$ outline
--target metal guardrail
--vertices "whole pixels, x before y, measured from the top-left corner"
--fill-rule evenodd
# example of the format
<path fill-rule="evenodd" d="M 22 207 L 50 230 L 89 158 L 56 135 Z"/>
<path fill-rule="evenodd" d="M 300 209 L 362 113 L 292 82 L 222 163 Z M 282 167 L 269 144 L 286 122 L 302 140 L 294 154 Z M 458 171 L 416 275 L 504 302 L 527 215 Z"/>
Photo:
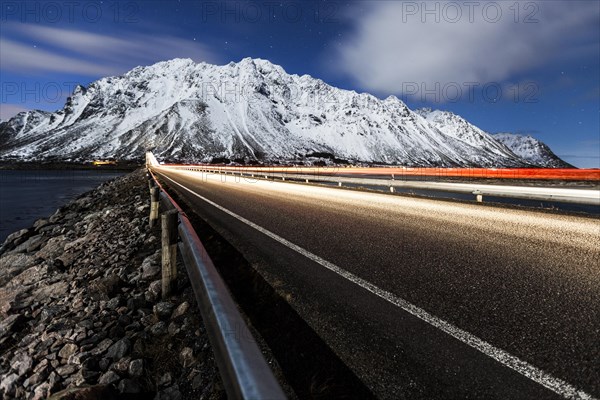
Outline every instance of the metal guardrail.
<path fill-rule="evenodd" d="M 229 399 L 264 400 L 274 400 L 287 398 L 269 367 L 249 329 L 241 315 L 227 288 L 206 251 L 185 213 L 163 188 L 154 175 L 150 164 L 148 169 L 151 189 L 160 190 L 160 203 L 166 211 L 173 210 L 177 211 L 179 221 L 177 230 L 180 240 L 179 247 L 213 350 L 226 391 Z"/>
<path fill-rule="evenodd" d="M 250 177 L 256 179 L 276 179 L 292 181 L 335 183 L 339 186 L 346 184 L 369 186 L 379 186 L 388 187 L 392 193 L 397 189 L 409 189 L 467 194 L 474 195 L 477 202 L 482 202 L 484 196 L 553 202 L 569 203 L 574 204 L 600 206 L 600 190 L 595 190 L 560 188 L 528 187 L 438 182 L 406 181 L 401 180 L 374 178 L 359 178 L 339 176 L 333 176 L 314 174 L 293 174 L 279 172 L 275 173 L 262 171 L 243 170 L 237 171 L 223 170 L 216 168 L 203 168 L 195 166 L 171 166 L 165 165 L 160 168 L 192 171 L 216 174 L 225 174 Z M 543 193 L 551 191 L 555 193 Z"/>

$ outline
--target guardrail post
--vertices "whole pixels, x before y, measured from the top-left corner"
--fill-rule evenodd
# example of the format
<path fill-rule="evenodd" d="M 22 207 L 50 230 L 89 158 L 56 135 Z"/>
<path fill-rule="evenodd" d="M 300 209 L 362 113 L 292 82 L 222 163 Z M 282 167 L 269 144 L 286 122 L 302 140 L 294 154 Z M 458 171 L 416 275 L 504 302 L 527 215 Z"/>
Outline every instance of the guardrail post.
<path fill-rule="evenodd" d="M 165 212 L 161 216 L 161 228 L 162 250 L 162 298 L 165 299 L 169 297 L 173 291 L 177 276 L 176 262 L 177 254 L 178 226 L 178 210 L 170 210 Z"/>
<path fill-rule="evenodd" d="M 473 193 L 476 197 L 476 202 L 481 203 L 483 202 L 483 195 L 482 193 L 478 191 L 474 191 Z"/>
<path fill-rule="evenodd" d="M 148 171 L 147 175 L 149 188 L 150 192 L 155 185 L 155 183 L 153 179 L 151 174 Z"/>
<path fill-rule="evenodd" d="M 155 186 L 154 186 L 150 189 L 151 199 L 151 206 L 150 210 L 149 223 L 150 227 L 153 227 L 158 219 L 159 213 L 159 188 Z"/>

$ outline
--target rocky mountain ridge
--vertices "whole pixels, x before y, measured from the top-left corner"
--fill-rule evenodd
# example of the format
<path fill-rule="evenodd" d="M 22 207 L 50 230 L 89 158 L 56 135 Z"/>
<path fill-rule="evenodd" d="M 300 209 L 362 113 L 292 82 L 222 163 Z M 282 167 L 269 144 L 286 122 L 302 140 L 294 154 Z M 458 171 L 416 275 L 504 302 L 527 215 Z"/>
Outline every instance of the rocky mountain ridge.
<path fill-rule="evenodd" d="M 315 154 L 325 154 L 348 161 L 416 166 L 443 166 L 526 167 L 532 164 L 483 131 L 457 116 L 436 112 L 413 111 L 393 95 L 383 100 L 366 93 L 338 89 L 310 76 L 288 74 L 281 67 L 266 60 L 246 58 L 239 62 L 218 66 L 185 59 L 176 59 L 134 69 L 121 76 L 103 78 L 86 87 L 78 86 L 63 108 L 55 112 L 34 111 L 24 112 L 0 124 L 0 160 L 39 161 L 43 160 L 84 161 L 102 158 L 142 159 L 146 149 L 152 149 L 159 158 L 182 161 L 209 161 L 220 158 L 246 160 L 295 162 Z"/>

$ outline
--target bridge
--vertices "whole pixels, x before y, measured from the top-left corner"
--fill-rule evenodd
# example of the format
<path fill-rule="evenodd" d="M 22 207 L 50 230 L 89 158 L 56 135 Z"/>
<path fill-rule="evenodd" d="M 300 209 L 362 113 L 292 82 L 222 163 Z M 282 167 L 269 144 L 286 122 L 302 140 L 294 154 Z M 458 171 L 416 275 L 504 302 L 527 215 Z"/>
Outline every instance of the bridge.
<path fill-rule="evenodd" d="M 424 182 L 347 174 L 324 174 L 251 168 L 239 169 L 210 166 L 160 165 L 150 153 L 146 165 L 167 192 L 175 197 L 187 215 L 196 215 L 206 228 L 229 244 L 290 308 L 330 354 L 330 364 L 347 370 L 367 392 L 378 398 L 590 399 L 600 397 L 598 338 L 600 330 L 600 223 L 596 217 L 543 212 L 539 210 L 493 207 L 481 203 L 486 195 L 569 202 L 597 207 L 600 203 L 600 192 L 596 189 L 494 185 L 447 182 Z M 278 358 L 277 348 L 302 349 L 302 342 L 314 343 L 308 334 L 296 338 L 286 319 L 266 321 L 277 326 L 281 337 L 272 338 L 264 319 L 257 318 L 257 328 Z M 425 189 L 457 191 L 474 197 L 472 203 L 391 195 L 404 185 Z M 297 393 L 305 389 L 293 375 L 294 357 L 299 365 L 308 357 L 298 350 L 280 362 L 284 374 Z M 252 282 L 237 282 L 224 265 L 220 271 L 235 288 L 228 288 L 236 298 L 247 299 L 239 288 Z M 355 189 L 359 186 L 382 186 L 387 193 Z M 239 303 L 241 309 L 253 318 L 252 304 Z"/>

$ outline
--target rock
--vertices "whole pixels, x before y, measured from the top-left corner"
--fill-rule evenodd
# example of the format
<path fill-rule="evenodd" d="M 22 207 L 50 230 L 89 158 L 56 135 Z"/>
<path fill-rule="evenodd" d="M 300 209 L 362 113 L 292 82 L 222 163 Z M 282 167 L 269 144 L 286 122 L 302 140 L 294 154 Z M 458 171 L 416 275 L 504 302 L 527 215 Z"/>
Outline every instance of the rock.
<path fill-rule="evenodd" d="M 150 284 L 148 290 L 144 293 L 146 293 L 146 300 L 150 302 L 154 302 L 160 297 L 162 284 L 161 280 L 158 280 L 154 281 Z"/>
<path fill-rule="evenodd" d="M 36 258 L 30 255 L 22 254 L 6 254 L 0 257 L 0 287 L 3 286 L 10 281 L 13 277 L 17 275 L 36 264 Z"/>
<path fill-rule="evenodd" d="M 133 360 L 129 363 L 128 372 L 131 377 L 138 377 L 142 376 L 143 372 L 143 360 L 141 359 L 137 359 Z"/>
<path fill-rule="evenodd" d="M 15 390 L 17 385 L 16 386 L 17 379 L 18 381 L 19 376 L 13 373 L 6 375 L 2 375 L 2 379 L 0 381 L 0 392 L 4 392 L 6 398 L 10 398 L 9 395 L 13 393 L 14 393 Z"/>
<path fill-rule="evenodd" d="M 13 287 L 21 287 L 36 284 L 45 279 L 48 275 L 48 266 L 44 263 L 38 264 L 28 268 L 19 274 L 13 277 L 11 281 L 6 285 Z"/>
<path fill-rule="evenodd" d="M 68 364 L 60 366 L 59 367 L 55 369 L 56 373 L 62 377 L 65 378 L 73 374 L 78 371 L 78 367 L 75 365 L 71 364 Z"/>
<path fill-rule="evenodd" d="M 34 386 L 39 384 L 43 382 L 47 376 L 49 374 L 45 371 L 40 373 L 35 373 L 28 378 L 23 383 L 24 387 L 29 388 L 30 386 Z"/>
<path fill-rule="evenodd" d="M 112 298 L 106 303 L 105 307 L 108 309 L 113 310 L 117 308 L 121 304 L 121 300 L 122 300 L 121 296 L 117 296 L 113 298 Z"/>
<path fill-rule="evenodd" d="M 14 314 L 9 316 L 0 322 L 0 339 L 4 338 L 4 337 L 13 332 L 19 329 L 26 319 L 20 314 Z"/>
<path fill-rule="evenodd" d="M 118 321 L 117 321 L 120 326 L 125 327 L 126 327 L 132 323 L 132 318 L 130 315 L 124 314 L 119 316 Z"/>
<path fill-rule="evenodd" d="M 92 329 L 93 327 L 93 321 L 89 319 L 85 319 L 77 323 L 77 326 L 83 328 L 88 329 Z"/>
<path fill-rule="evenodd" d="M 112 365 L 111 368 L 113 370 L 122 376 L 126 374 L 128 372 L 128 368 L 131 360 L 128 356 L 119 360 Z"/>
<path fill-rule="evenodd" d="M 122 379 L 118 386 L 119 392 L 124 393 L 130 394 L 139 393 L 141 392 L 141 388 L 139 384 L 133 380 L 129 379 Z"/>
<path fill-rule="evenodd" d="M 91 357 L 91 353 L 86 351 L 80 353 L 74 354 L 70 357 L 68 359 L 68 363 L 73 364 L 80 366 L 82 366 L 86 360 L 90 358 Z"/>
<path fill-rule="evenodd" d="M 153 311 L 156 316 L 159 320 L 165 320 L 169 319 L 169 318 L 173 312 L 174 307 L 172 303 L 166 302 L 159 302 L 153 307 Z"/>
<path fill-rule="evenodd" d="M 66 268 L 65 269 L 65 264 L 62 259 L 58 258 L 57 258 L 53 260 L 52 264 L 56 269 L 60 271 L 64 271 Z"/>
<path fill-rule="evenodd" d="M 42 323 L 46 323 L 52 321 L 53 318 L 57 315 L 64 311 L 63 307 L 59 306 L 47 306 L 40 312 L 39 317 L 39 322 Z"/>
<path fill-rule="evenodd" d="M 102 278 L 98 278 L 91 282 L 88 288 L 91 297 L 96 300 L 108 300 L 118 294 L 118 289 L 123 283 L 117 274 L 111 274 L 107 276 Z"/>
<path fill-rule="evenodd" d="M 11 368 L 14 370 L 18 377 L 20 377 L 31 371 L 33 360 L 29 355 L 24 352 L 18 352 L 12 357 L 10 364 Z"/>
<path fill-rule="evenodd" d="M 159 263 L 160 252 L 158 252 L 144 259 L 141 266 L 142 272 L 142 279 L 147 280 L 151 279 L 158 275 L 161 271 L 161 267 Z"/>
<path fill-rule="evenodd" d="M 45 370 L 48 370 L 48 367 L 49 363 L 47 359 L 44 359 L 41 361 L 34 367 L 33 372 L 35 373 L 39 373 Z"/>
<path fill-rule="evenodd" d="M 98 366 L 101 371 L 105 371 L 108 370 L 109 367 L 111 362 L 110 363 L 110 359 L 106 358 L 102 358 L 99 362 Z"/>
<path fill-rule="evenodd" d="M 52 232 L 60 226 L 56 224 L 49 224 L 39 229 L 39 233 L 43 233 Z"/>
<path fill-rule="evenodd" d="M 162 387 L 171 385 L 172 379 L 171 373 L 167 372 L 160 376 L 160 377 L 158 380 L 157 384 Z"/>
<path fill-rule="evenodd" d="M 200 388 L 203 384 L 204 380 L 202 375 L 201 373 L 197 373 L 192 379 L 191 381 L 192 383 L 192 389 L 196 390 Z"/>
<path fill-rule="evenodd" d="M 43 234 L 39 234 L 31 237 L 29 239 L 21 244 L 11 251 L 11 253 L 25 253 L 25 252 L 29 253 L 34 252 L 40 249 L 43 243 L 45 243 L 46 239 Z"/>
<path fill-rule="evenodd" d="M 98 378 L 100 375 L 100 371 L 82 370 L 80 372 L 82 378 L 84 382 L 88 384 L 92 384 L 97 383 Z"/>
<path fill-rule="evenodd" d="M 58 354 L 60 358 L 67 359 L 78 351 L 79 347 L 75 344 L 73 343 L 68 343 L 62 347 Z"/>
<path fill-rule="evenodd" d="M 168 331 L 169 335 L 174 336 L 178 334 L 181 330 L 179 326 L 176 322 L 171 322 L 168 326 Z"/>
<path fill-rule="evenodd" d="M 49 222 L 51 223 L 55 223 L 58 222 L 62 219 L 63 215 L 60 209 L 59 209 L 49 218 Z"/>
<path fill-rule="evenodd" d="M 161 336 L 165 335 L 168 331 L 166 323 L 163 321 L 161 321 L 157 323 L 150 327 L 150 333 L 155 336 Z"/>
<path fill-rule="evenodd" d="M 98 379 L 98 383 L 106 385 L 111 384 L 116 382 L 120 379 L 119 375 L 115 372 L 111 370 L 109 370 L 109 371 L 105 373 Z"/>
<path fill-rule="evenodd" d="M 34 222 L 33 227 L 35 231 L 39 231 L 42 228 L 50 224 L 50 222 L 46 219 L 38 219 L 38 220 Z"/>
<path fill-rule="evenodd" d="M 95 355 L 99 355 L 105 352 L 106 351 L 112 346 L 113 342 L 112 340 L 107 338 L 103 340 L 90 352 Z"/>
<path fill-rule="evenodd" d="M 116 391 L 108 384 L 100 384 L 100 385 L 82 387 L 68 388 L 53 395 L 47 400 L 117 400 L 118 398 Z"/>
<path fill-rule="evenodd" d="M 56 237 L 49 239 L 45 246 L 42 247 L 35 255 L 36 257 L 41 258 L 47 260 L 51 260 L 58 257 L 63 253 L 65 245 L 67 244 L 68 240 L 65 235 L 61 235 Z"/>
<path fill-rule="evenodd" d="M 111 328 L 109 332 L 109 337 L 116 340 L 117 339 L 122 337 L 125 336 L 125 331 L 123 327 L 119 325 L 116 325 Z"/>
<path fill-rule="evenodd" d="M 142 295 L 136 295 L 127 300 L 127 308 L 132 311 L 145 307 L 146 301 L 144 296 Z"/>
<path fill-rule="evenodd" d="M 99 362 L 97 358 L 92 356 L 91 356 L 87 358 L 82 362 L 82 370 L 85 371 L 98 371 L 99 369 Z"/>
<path fill-rule="evenodd" d="M 106 356 L 114 360 L 123 358 L 128 352 L 131 346 L 131 341 L 127 338 L 123 338 L 112 345 L 108 350 Z"/>
<path fill-rule="evenodd" d="M 173 311 L 173 314 L 171 315 L 171 319 L 175 319 L 181 316 L 182 316 L 188 311 L 189 307 L 190 307 L 188 302 L 187 301 L 182 303 Z"/>
<path fill-rule="evenodd" d="M 14 247 L 19 245 L 27 240 L 31 235 L 31 233 L 29 229 L 22 229 L 7 236 L 7 237 L 4 243 L 6 244 L 10 244 Z"/>
<path fill-rule="evenodd" d="M 170 387 L 165 389 L 157 394 L 154 399 L 157 400 L 179 400 L 182 398 L 182 394 L 179 390 L 178 385 L 174 385 Z"/>
<path fill-rule="evenodd" d="M 194 357 L 192 348 L 188 347 L 184 347 L 180 353 L 179 358 L 179 360 L 183 367 L 186 368 L 192 366 L 196 361 Z"/>
<path fill-rule="evenodd" d="M 68 283 L 64 281 L 60 281 L 49 285 L 45 284 L 40 286 L 39 288 L 34 291 L 33 296 L 34 300 L 40 302 L 48 299 L 57 298 L 62 298 L 67 293 L 68 289 Z"/>

